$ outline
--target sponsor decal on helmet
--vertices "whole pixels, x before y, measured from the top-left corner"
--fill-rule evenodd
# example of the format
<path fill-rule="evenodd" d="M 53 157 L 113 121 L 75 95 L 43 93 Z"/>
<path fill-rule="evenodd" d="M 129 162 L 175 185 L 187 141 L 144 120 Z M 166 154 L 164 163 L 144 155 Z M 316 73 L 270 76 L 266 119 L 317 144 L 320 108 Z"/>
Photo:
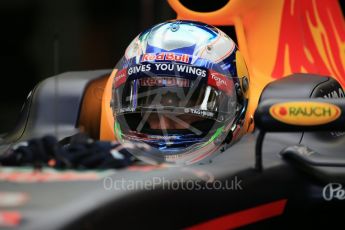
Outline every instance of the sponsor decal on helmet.
<path fill-rule="evenodd" d="M 117 72 L 114 78 L 114 87 L 117 88 L 123 84 L 125 83 L 127 76 L 127 69 L 125 69 L 127 68 L 123 69 Z"/>
<path fill-rule="evenodd" d="M 185 54 L 167 53 L 150 53 L 142 55 L 141 62 L 150 61 L 169 61 L 180 62 L 189 63 L 189 55 Z"/>
<path fill-rule="evenodd" d="M 189 65 L 172 63 L 149 63 L 147 64 L 135 65 L 128 68 L 127 71 L 127 75 L 130 77 L 138 78 L 140 77 L 144 77 L 148 75 L 157 76 L 165 76 L 190 77 L 206 77 L 207 75 L 207 69 L 202 67 L 198 67 Z"/>
<path fill-rule="evenodd" d="M 129 68 L 128 69 L 128 74 L 129 76 L 136 73 L 143 72 L 149 72 L 151 69 L 151 64 L 148 64 L 144 65 L 139 65 L 133 66 Z"/>
<path fill-rule="evenodd" d="M 341 115 L 341 111 L 339 107 L 335 105 L 329 103 L 321 102 L 315 102 L 301 101 L 299 102 L 293 102 L 279 103 L 271 106 L 269 110 L 270 115 L 275 119 L 282 122 L 287 124 L 298 125 L 306 125 L 306 126 L 327 124 L 337 119 Z"/>
<path fill-rule="evenodd" d="M 154 86 L 165 87 L 170 87 L 174 86 L 179 87 L 189 87 L 190 85 L 190 81 L 187 79 L 171 77 L 154 77 L 150 78 L 143 78 L 139 80 L 139 82 L 141 86 L 150 87 Z"/>
<path fill-rule="evenodd" d="M 154 135 L 149 135 L 146 137 L 153 139 L 158 139 L 171 140 L 175 140 L 179 138 L 179 136 L 173 135 L 174 136 L 170 136 Z"/>
<path fill-rule="evenodd" d="M 205 117 L 208 117 L 213 118 L 215 115 L 215 113 L 209 111 L 197 109 L 189 108 L 185 108 L 184 111 L 186 113 L 198 115 Z"/>
<path fill-rule="evenodd" d="M 135 110 L 135 108 L 130 107 L 124 107 L 126 108 L 121 108 L 118 110 L 118 114 L 119 113 L 134 112 Z"/>
<path fill-rule="evenodd" d="M 208 84 L 209 85 L 224 92 L 228 95 L 230 95 L 233 89 L 233 85 L 230 79 L 226 76 L 214 71 L 210 70 L 209 69 Z"/>

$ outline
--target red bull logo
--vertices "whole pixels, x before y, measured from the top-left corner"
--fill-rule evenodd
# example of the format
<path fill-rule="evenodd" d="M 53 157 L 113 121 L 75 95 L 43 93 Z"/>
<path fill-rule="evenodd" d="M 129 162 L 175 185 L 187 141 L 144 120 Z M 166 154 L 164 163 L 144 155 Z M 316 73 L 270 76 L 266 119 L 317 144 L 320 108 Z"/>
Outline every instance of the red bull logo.
<path fill-rule="evenodd" d="M 167 61 L 171 61 L 178 62 L 189 63 L 189 55 L 185 54 L 166 53 L 161 53 L 153 54 L 155 53 L 150 54 L 144 54 L 141 59 L 141 62 L 150 61 L 162 61 L 166 60 Z"/>

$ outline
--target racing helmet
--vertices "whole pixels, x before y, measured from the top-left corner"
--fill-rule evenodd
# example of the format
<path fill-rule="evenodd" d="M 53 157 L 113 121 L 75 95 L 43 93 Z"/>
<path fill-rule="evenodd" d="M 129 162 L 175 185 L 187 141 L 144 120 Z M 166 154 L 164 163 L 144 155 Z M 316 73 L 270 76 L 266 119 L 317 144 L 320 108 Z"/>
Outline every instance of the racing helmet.
<path fill-rule="evenodd" d="M 238 134 L 243 122 L 247 105 L 248 76 L 239 76 L 239 72 L 243 73 L 243 67 L 246 69 L 244 61 L 234 41 L 218 28 L 200 22 L 183 20 L 173 20 L 158 24 L 140 33 L 130 44 L 127 48 L 124 55 L 116 65 L 112 89 L 112 108 L 114 119 L 114 130 L 116 139 L 122 142 L 142 142 L 155 151 L 145 151 L 135 155 L 145 161 L 150 158 L 154 162 L 167 163 L 178 165 L 190 164 L 207 159 L 229 146 L 231 142 L 239 138 Z"/>

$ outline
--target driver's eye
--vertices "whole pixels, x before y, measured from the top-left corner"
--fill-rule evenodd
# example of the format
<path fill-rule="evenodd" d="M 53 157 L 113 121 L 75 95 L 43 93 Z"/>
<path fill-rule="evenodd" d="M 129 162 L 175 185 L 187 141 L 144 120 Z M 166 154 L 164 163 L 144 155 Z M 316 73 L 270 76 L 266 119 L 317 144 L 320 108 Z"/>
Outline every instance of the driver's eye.
<path fill-rule="evenodd" d="M 170 93 L 165 93 L 167 94 L 163 94 L 161 100 L 161 105 L 168 106 L 178 106 L 179 101 L 180 101 L 176 94 Z"/>

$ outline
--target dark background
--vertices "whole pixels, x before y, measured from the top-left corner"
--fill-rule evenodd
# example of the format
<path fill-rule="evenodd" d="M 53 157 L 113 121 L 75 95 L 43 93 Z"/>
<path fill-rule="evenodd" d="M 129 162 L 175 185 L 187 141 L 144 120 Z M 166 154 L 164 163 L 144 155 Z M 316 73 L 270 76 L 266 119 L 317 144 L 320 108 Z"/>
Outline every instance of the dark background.
<path fill-rule="evenodd" d="M 174 19 L 176 15 L 165 0 L 127 0 L 123 1 L 113 0 L 0 0 L 0 7 L 0 95 L 0 133 L 7 131 L 14 126 L 21 107 L 31 89 L 40 81 L 61 72 L 83 70 L 113 68 L 123 53 L 126 47 L 135 36 L 147 27 L 166 20 Z M 201 11 L 213 11 L 224 5 L 228 0 L 211 1 L 207 0 L 181 0 L 182 3 L 191 9 Z M 223 28 L 230 36 L 234 38 L 234 28 Z M 344 8 L 344 0 L 339 0 Z"/>

